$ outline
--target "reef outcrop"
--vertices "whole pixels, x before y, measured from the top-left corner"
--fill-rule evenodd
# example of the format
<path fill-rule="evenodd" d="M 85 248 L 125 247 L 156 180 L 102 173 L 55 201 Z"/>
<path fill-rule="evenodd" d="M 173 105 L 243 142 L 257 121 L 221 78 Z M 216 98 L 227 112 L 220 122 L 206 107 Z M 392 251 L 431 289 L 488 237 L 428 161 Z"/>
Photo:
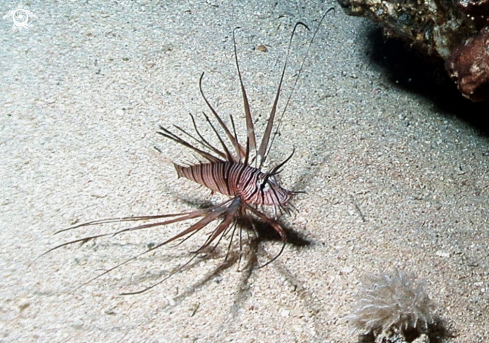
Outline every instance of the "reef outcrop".
<path fill-rule="evenodd" d="M 489 0 L 337 0 L 348 15 L 367 17 L 383 26 L 385 37 L 399 37 L 426 54 L 438 56 L 444 60 L 446 69 L 449 75 L 456 84 L 462 95 L 475 102 L 489 100 Z"/>

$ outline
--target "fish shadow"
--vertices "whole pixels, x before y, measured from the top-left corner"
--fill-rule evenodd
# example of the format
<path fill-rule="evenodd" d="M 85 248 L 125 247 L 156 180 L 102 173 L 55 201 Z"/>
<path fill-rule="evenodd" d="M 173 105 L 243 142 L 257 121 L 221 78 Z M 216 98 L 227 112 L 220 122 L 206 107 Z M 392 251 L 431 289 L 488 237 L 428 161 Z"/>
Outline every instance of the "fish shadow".
<path fill-rule="evenodd" d="M 281 241 L 280 235 L 267 223 L 255 217 L 251 214 L 249 214 L 244 217 L 239 218 L 237 223 L 240 228 L 256 233 L 256 237 L 260 243 L 260 241 Z M 287 236 L 287 240 L 286 244 L 289 244 L 295 247 L 306 247 L 312 245 L 313 241 L 307 239 L 299 233 L 287 225 L 282 220 L 278 219 L 279 224 L 285 232 Z M 199 209 L 203 209 L 211 207 L 215 205 L 212 201 L 203 201 L 186 198 L 180 198 L 180 201 L 186 204 Z"/>
<path fill-rule="evenodd" d="M 429 338 L 429 342 L 434 343 L 442 343 L 451 338 L 455 338 L 458 336 L 449 329 L 447 324 L 445 320 L 440 317 L 435 317 L 433 323 L 428 325 L 426 334 Z M 420 332 L 415 328 L 410 328 L 403 333 L 406 342 L 413 342 L 421 336 Z M 374 343 L 378 341 L 373 333 L 367 333 L 369 334 L 359 335 L 357 343 Z M 400 338 L 397 336 L 393 336 L 392 339 L 385 338 L 381 341 L 386 343 L 393 342 L 397 342 L 396 338 Z"/>
<path fill-rule="evenodd" d="M 242 295 L 248 292 L 249 280 L 253 272 L 271 263 L 281 256 L 282 250 L 276 255 L 271 254 L 264 249 L 260 243 L 268 241 L 275 242 L 283 242 L 280 236 L 271 226 L 257 218 L 250 215 L 238 219 L 237 224 L 239 230 L 249 230 L 254 232 L 254 236 L 247 239 L 245 243 L 249 246 L 249 251 L 246 258 L 242 261 L 245 254 L 240 251 L 228 250 L 224 256 L 216 256 L 213 247 L 209 251 L 201 252 L 202 256 L 193 260 L 183 268 L 179 268 L 179 272 L 190 272 L 199 267 L 202 261 L 209 259 L 223 258 L 222 260 L 216 267 L 212 268 L 205 274 L 189 283 L 180 293 L 173 298 L 174 304 L 173 306 L 180 303 L 207 284 L 213 282 L 220 282 L 221 274 L 226 270 L 238 264 L 238 268 L 242 275 L 239 279 L 239 291 L 236 295 L 230 312 L 237 314 L 239 308 L 247 298 Z M 284 244 L 289 244 L 295 247 L 306 247 L 313 243 L 279 221 L 280 225 L 287 235 L 287 242 Z M 200 207 L 206 208 L 210 203 L 200 203 Z M 262 258 L 266 256 L 265 263 L 259 262 L 259 257 Z M 153 287 L 143 288 L 142 294 Z M 222 255 L 222 250 L 216 254 Z M 159 280 L 155 285 L 161 284 Z M 143 276 L 141 282 L 145 281 Z M 230 240 L 236 237 L 229 237 Z M 125 295 L 132 294 L 127 292 Z M 163 277 L 162 273 L 159 277 Z"/>

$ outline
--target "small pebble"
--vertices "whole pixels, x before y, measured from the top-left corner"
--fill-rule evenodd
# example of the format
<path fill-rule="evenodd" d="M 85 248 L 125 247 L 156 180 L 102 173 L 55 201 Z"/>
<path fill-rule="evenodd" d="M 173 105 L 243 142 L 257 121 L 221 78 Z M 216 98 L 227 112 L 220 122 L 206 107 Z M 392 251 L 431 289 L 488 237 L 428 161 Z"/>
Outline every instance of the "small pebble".
<path fill-rule="evenodd" d="M 267 46 L 261 45 L 260 44 L 257 48 L 257 50 L 259 50 L 261 52 L 266 52 L 269 50 L 265 47 Z"/>

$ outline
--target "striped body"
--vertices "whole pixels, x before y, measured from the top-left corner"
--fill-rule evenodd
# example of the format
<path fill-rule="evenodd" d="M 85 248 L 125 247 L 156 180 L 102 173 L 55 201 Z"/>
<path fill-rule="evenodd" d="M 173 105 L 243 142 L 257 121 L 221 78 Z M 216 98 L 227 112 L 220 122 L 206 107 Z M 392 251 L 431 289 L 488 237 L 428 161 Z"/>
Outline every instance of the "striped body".
<path fill-rule="evenodd" d="M 186 167 L 175 164 L 176 171 L 179 177 L 184 177 L 219 193 L 230 196 L 239 196 L 246 203 L 250 205 L 265 205 L 284 206 L 290 200 L 292 193 L 280 186 L 273 176 L 264 173 L 258 169 L 244 164 L 235 162 L 221 161 L 222 162 L 203 163 L 196 165 Z"/>

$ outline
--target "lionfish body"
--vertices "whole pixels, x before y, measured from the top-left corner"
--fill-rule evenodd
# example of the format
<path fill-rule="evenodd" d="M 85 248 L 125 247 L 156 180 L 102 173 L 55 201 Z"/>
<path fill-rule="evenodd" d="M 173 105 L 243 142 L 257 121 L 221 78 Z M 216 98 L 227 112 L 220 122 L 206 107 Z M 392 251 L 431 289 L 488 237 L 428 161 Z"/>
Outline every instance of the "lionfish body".
<path fill-rule="evenodd" d="M 265 205 L 281 207 L 286 206 L 294 193 L 280 186 L 275 177 L 263 172 L 256 168 L 241 163 L 224 161 L 209 163 L 204 163 L 186 167 L 175 164 L 175 168 L 179 177 L 184 177 L 210 189 L 215 192 L 234 197 L 240 197 L 242 201 L 250 205 Z"/>
<path fill-rule="evenodd" d="M 243 217 L 250 213 L 273 228 L 279 235 L 283 243 L 279 253 L 265 264 L 272 262 L 282 253 L 288 236 L 276 219 L 279 213 L 288 211 L 287 205 L 296 192 L 285 189 L 278 182 L 275 177 L 293 154 L 269 171 L 261 170 L 270 150 L 270 142 L 289 51 L 294 33 L 299 25 L 308 29 L 306 25 L 300 22 L 295 25 L 289 40 L 286 58 L 273 104 L 262 139 L 258 147 L 256 140 L 254 124 L 237 57 L 236 43 L 234 43 L 235 60 L 243 98 L 246 123 L 246 144 L 241 144 L 236 133 L 233 117 L 230 117 L 232 130 L 227 126 L 207 99 L 202 89 L 203 73 L 200 78 L 199 83 L 200 91 L 215 120 L 219 125 L 215 125 L 205 113 L 202 113 L 219 142 L 219 147 L 212 144 L 199 132 L 194 117 L 190 114 L 196 134 L 191 134 L 175 125 L 180 135 L 160 126 L 159 134 L 175 142 L 192 150 L 205 160 L 193 165 L 184 166 L 174 163 L 178 176 L 191 180 L 211 190 L 229 196 L 228 200 L 210 207 L 182 213 L 145 216 L 137 216 L 96 220 L 80 224 L 58 231 L 58 233 L 89 226 L 125 222 L 145 222 L 138 225 L 116 231 L 81 238 L 61 244 L 47 251 L 43 255 L 61 247 L 77 243 L 83 243 L 99 238 L 112 236 L 189 220 L 198 220 L 178 234 L 160 243 L 155 244 L 143 252 L 124 261 L 88 280 L 85 284 L 107 273 L 171 242 L 178 240 L 184 241 L 213 222 L 217 223 L 193 257 L 184 264 L 177 267 L 166 277 L 140 291 L 122 294 L 134 294 L 143 292 L 161 283 L 190 263 L 197 255 L 209 247 L 213 250 L 225 235 L 231 233 L 230 242 Z M 273 207 L 274 217 L 270 217 L 261 210 L 264 205 Z M 293 92 L 293 88 L 281 114 L 284 114 Z M 317 29 L 310 42 L 310 47 L 317 31 Z M 275 128 L 274 136 L 279 131 Z M 302 69 L 303 61 L 299 73 Z"/>

